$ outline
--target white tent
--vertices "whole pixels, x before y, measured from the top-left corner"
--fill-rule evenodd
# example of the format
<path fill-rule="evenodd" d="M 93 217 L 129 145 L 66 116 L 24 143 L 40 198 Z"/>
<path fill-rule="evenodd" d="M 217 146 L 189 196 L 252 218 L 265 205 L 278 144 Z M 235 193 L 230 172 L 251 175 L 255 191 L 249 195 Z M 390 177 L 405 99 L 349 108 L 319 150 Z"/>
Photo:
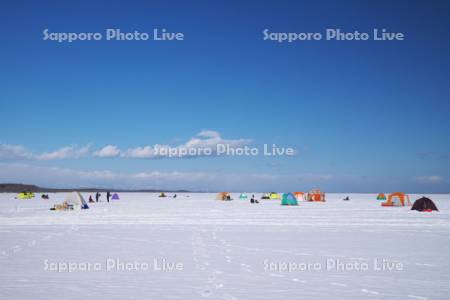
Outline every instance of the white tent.
<path fill-rule="evenodd" d="M 73 207 L 73 209 L 82 209 L 89 208 L 85 200 L 82 195 L 78 192 L 73 192 L 69 194 L 66 197 L 64 202 Z"/>

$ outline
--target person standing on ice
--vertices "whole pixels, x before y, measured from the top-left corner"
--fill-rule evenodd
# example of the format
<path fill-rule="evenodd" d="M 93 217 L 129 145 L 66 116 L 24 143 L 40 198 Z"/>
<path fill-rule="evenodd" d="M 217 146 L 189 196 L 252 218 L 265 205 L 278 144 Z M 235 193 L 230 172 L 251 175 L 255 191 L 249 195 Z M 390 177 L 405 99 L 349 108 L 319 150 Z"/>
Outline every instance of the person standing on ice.
<path fill-rule="evenodd" d="M 253 194 L 250 200 L 250 201 L 252 204 L 255 203 L 255 199 Z"/>
<path fill-rule="evenodd" d="M 96 196 L 96 202 L 99 202 L 99 199 L 101 195 L 99 192 L 97 192 L 95 198 Z"/>
<path fill-rule="evenodd" d="M 111 196 L 111 194 L 108 190 L 107 193 L 107 200 L 108 204 Z"/>

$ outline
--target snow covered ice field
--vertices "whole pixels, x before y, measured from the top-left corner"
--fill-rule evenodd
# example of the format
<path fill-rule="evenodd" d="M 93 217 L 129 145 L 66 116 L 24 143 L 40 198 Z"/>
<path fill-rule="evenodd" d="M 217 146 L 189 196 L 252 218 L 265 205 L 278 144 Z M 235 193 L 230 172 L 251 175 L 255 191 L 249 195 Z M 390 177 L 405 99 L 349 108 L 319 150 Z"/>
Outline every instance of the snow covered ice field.
<path fill-rule="evenodd" d="M 450 299 L 450 195 L 429 195 L 441 211 L 430 213 L 411 212 L 408 207 L 394 208 L 383 208 L 373 194 L 349 194 L 351 201 L 341 201 L 347 194 L 327 194 L 327 203 L 314 203 L 300 202 L 298 207 L 281 206 L 279 200 L 262 200 L 259 205 L 251 205 L 248 200 L 237 200 L 239 194 L 232 194 L 234 201 L 218 201 L 215 194 L 179 194 L 177 198 L 158 198 L 156 194 L 121 193 L 120 200 L 90 204 L 90 209 L 81 211 L 49 211 L 50 207 L 64 200 L 65 194 L 50 194 L 50 200 L 41 200 L 39 194 L 32 200 L 16 200 L 13 194 L 0 194 L 0 299 L 272 299 Z M 412 201 L 423 195 L 410 195 Z M 63 268 L 71 265 L 71 272 Z M 288 263 L 292 270 L 285 270 Z M 124 267 L 127 262 L 133 267 Z"/>

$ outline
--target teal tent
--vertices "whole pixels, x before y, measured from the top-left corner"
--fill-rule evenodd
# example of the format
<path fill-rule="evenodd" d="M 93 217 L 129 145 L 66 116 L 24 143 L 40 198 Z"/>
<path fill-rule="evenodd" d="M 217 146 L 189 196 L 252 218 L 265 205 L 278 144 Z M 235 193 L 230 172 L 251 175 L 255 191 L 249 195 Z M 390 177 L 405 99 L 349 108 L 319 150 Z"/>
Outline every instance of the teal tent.
<path fill-rule="evenodd" d="M 247 195 L 245 194 L 240 194 L 239 198 L 242 199 L 247 199 Z"/>
<path fill-rule="evenodd" d="M 298 202 L 295 196 L 291 193 L 284 193 L 282 197 L 281 205 L 298 205 Z"/>

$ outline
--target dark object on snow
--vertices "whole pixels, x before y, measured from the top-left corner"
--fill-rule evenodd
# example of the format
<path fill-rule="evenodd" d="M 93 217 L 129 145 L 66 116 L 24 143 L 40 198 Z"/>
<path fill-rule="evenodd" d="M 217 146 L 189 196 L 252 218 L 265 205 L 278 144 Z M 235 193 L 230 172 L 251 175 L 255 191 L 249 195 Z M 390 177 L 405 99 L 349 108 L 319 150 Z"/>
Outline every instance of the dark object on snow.
<path fill-rule="evenodd" d="M 428 212 L 433 211 L 438 211 L 437 207 L 431 199 L 424 197 L 421 198 L 415 201 L 411 209 L 411 210 L 424 211 Z"/>
<path fill-rule="evenodd" d="M 350 199 L 348 196 L 342 200 L 346 201 L 349 201 Z"/>

